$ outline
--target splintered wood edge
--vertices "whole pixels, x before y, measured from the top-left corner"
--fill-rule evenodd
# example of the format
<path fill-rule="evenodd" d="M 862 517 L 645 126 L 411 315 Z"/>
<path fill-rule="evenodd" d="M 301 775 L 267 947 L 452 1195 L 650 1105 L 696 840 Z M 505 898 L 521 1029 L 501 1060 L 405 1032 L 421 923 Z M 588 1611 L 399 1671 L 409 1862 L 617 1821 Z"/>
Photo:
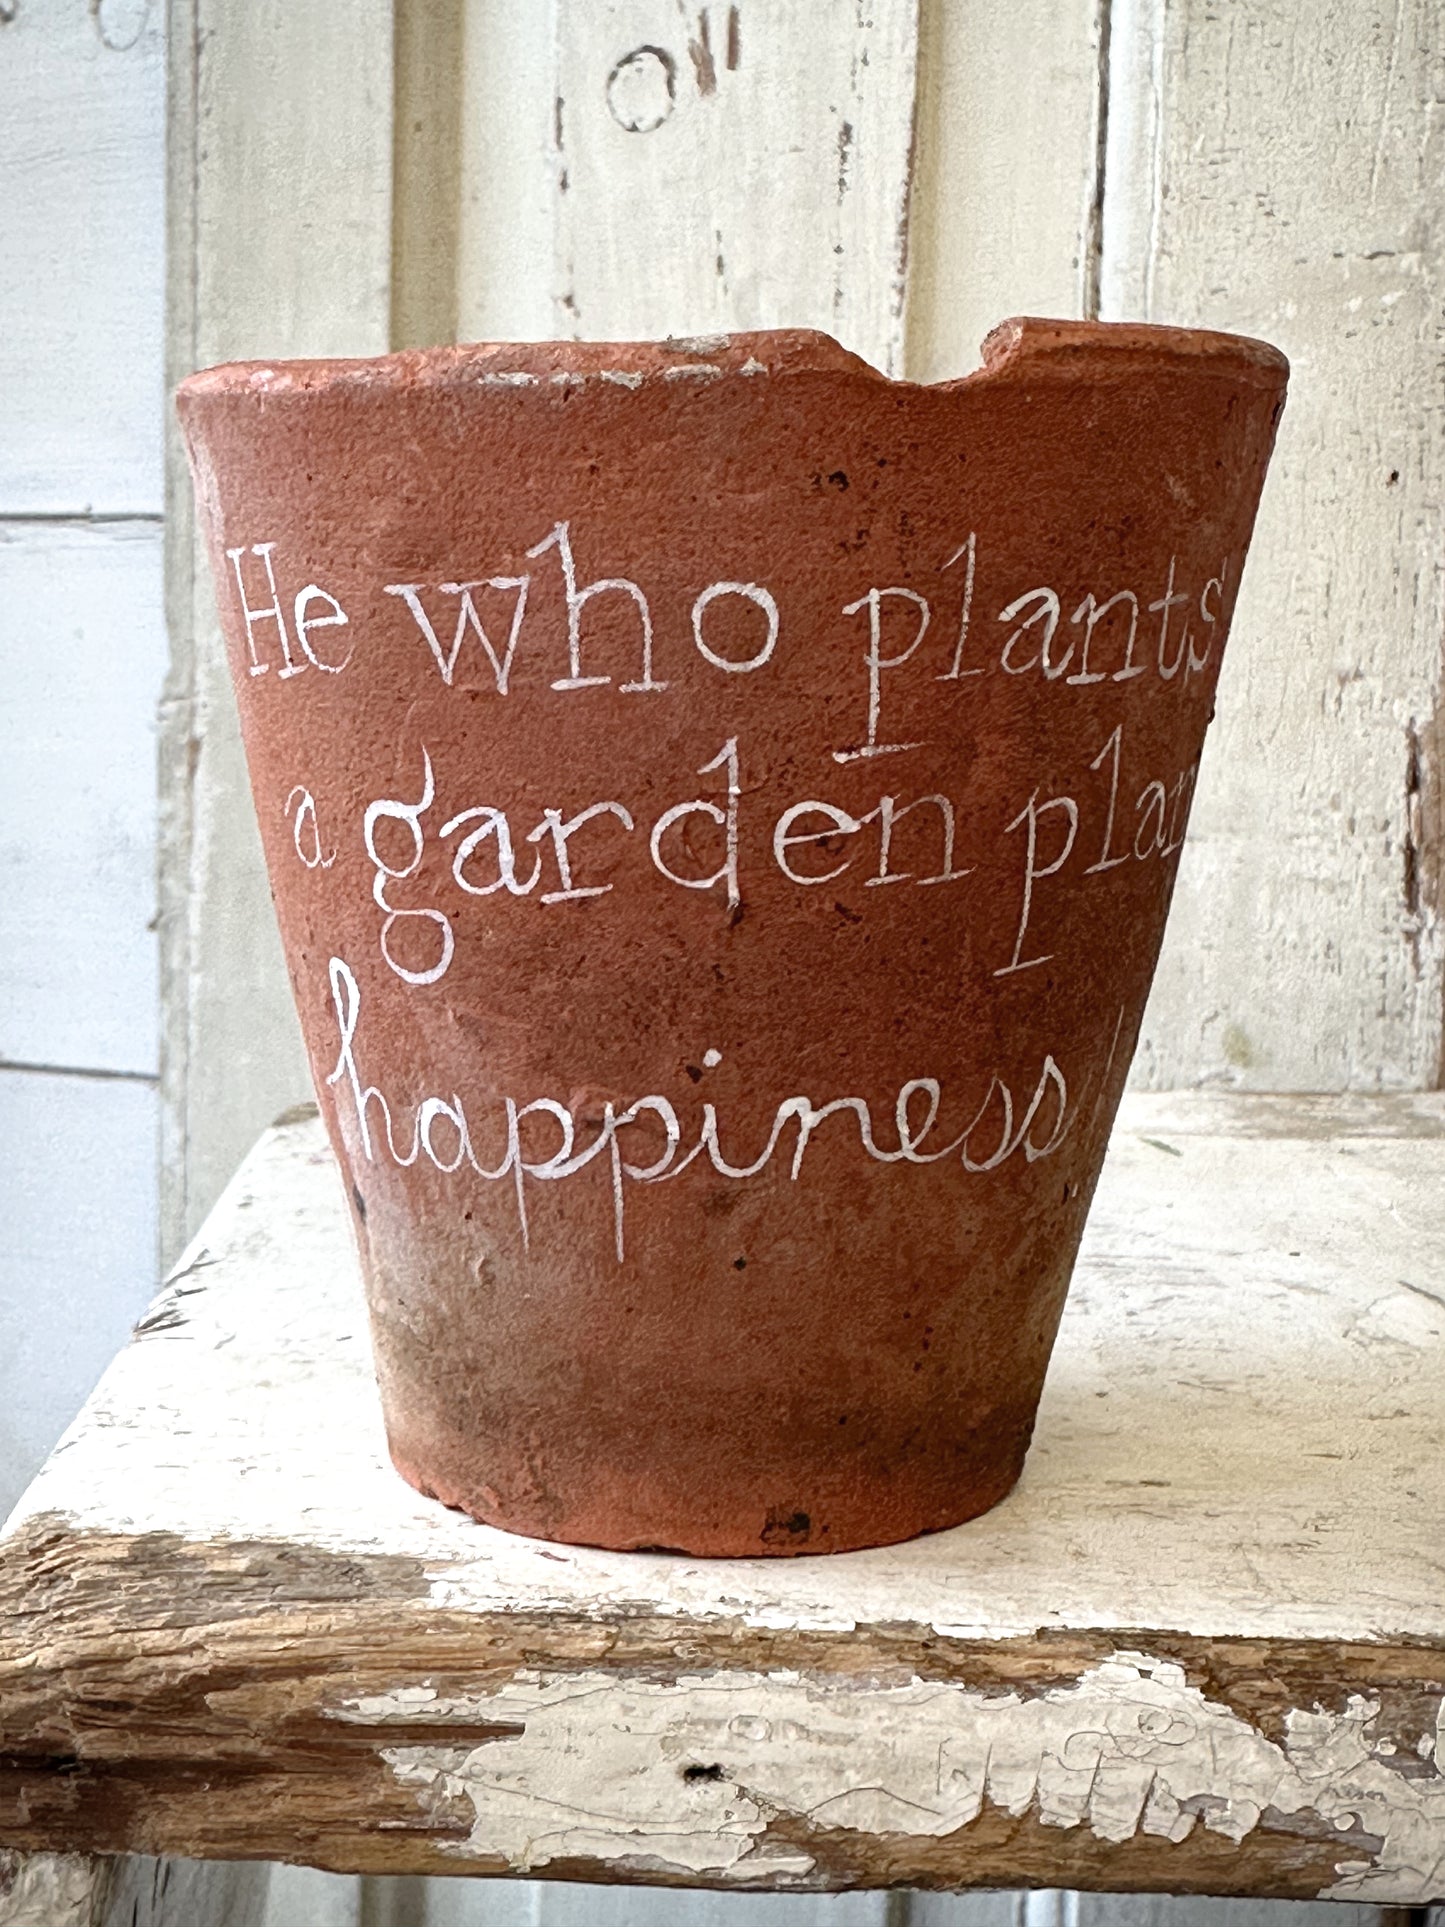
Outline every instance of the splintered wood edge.
<path fill-rule="evenodd" d="M 773 1890 L 1037 1885 L 1423 1903 L 1445 1886 L 1445 1784 L 1433 1756 L 1445 1737 L 1445 1651 L 1435 1644 L 1305 1641 L 1078 1630 L 985 1642 L 887 1623 L 832 1631 L 614 1608 L 604 1614 L 468 1612 L 431 1606 L 423 1563 L 399 1557 L 351 1557 L 294 1544 L 88 1534 L 40 1515 L 0 1552 L 0 1842 L 23 1850 L 296 1860 L 337 1871 L 501 1875 Z"/>

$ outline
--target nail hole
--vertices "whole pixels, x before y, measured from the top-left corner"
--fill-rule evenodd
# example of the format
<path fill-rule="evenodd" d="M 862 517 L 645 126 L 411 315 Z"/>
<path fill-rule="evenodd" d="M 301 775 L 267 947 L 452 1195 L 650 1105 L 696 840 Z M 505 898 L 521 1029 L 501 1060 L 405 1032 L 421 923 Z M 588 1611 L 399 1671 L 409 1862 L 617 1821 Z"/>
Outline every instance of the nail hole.
<path fill-rule="evenodd" d="M 623 131 L 646 134 L 656 130 L 671 116 L 676 102 L 676 62 L 666 50 L 654 45 L 643 45 L 628 54 L 613 67 L 606 82 L 606 95 L 609 112 Z"/>

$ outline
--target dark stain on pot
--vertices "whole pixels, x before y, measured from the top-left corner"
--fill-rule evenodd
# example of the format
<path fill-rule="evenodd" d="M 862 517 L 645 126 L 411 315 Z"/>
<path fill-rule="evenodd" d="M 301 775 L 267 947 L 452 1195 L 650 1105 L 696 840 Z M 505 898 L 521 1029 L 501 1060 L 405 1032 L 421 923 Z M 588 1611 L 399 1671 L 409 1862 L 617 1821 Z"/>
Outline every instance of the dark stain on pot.
<path fill-rule="evenodd" d="M 357 1215 L 363 1224 L 366 1222 L 367 1210 L 364 1198 L 357 1184 L 353 1182 L 350 1187 L 351 1198 Z"/>
<path fill-rule="evenodd" d="M 778 1507 L 769 1511 L 762 1535 L 763 1544 L 771 1546 L 807 1539 L 811 1530 L 811 1520 L 809 1512 Z"/>
<path fill-rule="evenodd" d="M 723 1766 L 717 1762 L 708 1764 L 690 1764 L 682 1770 L 683 1780 L 690 1782 L 722 1782 L 726 1776 Z"/>

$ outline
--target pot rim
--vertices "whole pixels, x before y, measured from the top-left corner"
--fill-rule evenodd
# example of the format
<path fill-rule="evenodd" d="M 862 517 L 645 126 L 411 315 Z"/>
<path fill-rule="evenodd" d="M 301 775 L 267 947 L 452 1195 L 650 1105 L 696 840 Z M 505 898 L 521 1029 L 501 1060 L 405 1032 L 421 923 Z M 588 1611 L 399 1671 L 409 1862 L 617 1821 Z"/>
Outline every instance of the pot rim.
<path fill-rule="evenodd" d="M 1290 370 L 1280 349 L 1258 338 L 1219 331 L 1133 322 L 1010 317 L 993 328 L 981 343 L 982 365 L 962 375 L 928 383 L 887 375 L 819 329 L 775 329 L 681 336 L 649 341 L 566 340 L 452 344 L 366 356 L 234 360 L 197 371 L 180 382 L 175 393 L 182 408 L 220 396 L 293 394 L 357 388 L 373 392 L 476 384 L 496 388 L 564 387 L 598 380 L 630 391 L 659 382 L 704 385 L 723 375 L 824 374 L 863 380 L 899 392 L 946 394 L 987 387 L 1002 376 L 1111 382 L 1166 365 L 1282 391 Z"/>

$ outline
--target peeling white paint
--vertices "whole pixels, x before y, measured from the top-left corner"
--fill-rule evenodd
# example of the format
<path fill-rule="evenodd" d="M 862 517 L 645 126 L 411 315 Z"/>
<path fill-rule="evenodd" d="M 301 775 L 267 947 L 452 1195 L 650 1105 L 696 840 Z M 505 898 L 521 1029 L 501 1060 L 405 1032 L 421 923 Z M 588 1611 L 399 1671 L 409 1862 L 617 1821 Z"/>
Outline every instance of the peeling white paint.
<path fill-rule="evenodd" d="M 771 1820 L 791 1815 L 816 1828 L 937 1838 L 973 1824 L 986 1802 L 1059 1829 L 1083 1826 L 1116 1845 L 1141 1833 L 1181 1843 L 1198 1825 L 1238 1842 L 1274 1816 L 1296 1816 L 1339 1833 L 1338 1877 L 1320 1897 L 1414 1905 L 1438 1894 L 1445 1879 L 1445 1775 L 1402 1770 L 1389 1748 L 1374 1745 L 1377 1704 L 1355 1695 L 1344 1712 L 1292 1710 L 1282 1747 L 1189 1684 L 1178 1664 L 1121 1651 L 1070 1684 L 1030 1697 L 934 1681 L 872 1686 L 849 1677 L 737 1672 L 685 1677 L 670 1685 L 585 1673 L 563 1677 L 522 1674 L 504 1691 L 472 1700 L 443 1699 L 424 1687 L 346 1703 L 341 1716 L 383 1732 L 387 1718 L 514 1723 L 524 1731 L 474 1747 L 383 1746 L 382 1755 L 428 1810 L 465 1799 L 475 1820 L 458 1854 L 499 1858 L 521 1873 L 567 1857 L 649 1863 L 694 1876 L 807 1880 L 812 1858 L 763 1840 Z"/>

